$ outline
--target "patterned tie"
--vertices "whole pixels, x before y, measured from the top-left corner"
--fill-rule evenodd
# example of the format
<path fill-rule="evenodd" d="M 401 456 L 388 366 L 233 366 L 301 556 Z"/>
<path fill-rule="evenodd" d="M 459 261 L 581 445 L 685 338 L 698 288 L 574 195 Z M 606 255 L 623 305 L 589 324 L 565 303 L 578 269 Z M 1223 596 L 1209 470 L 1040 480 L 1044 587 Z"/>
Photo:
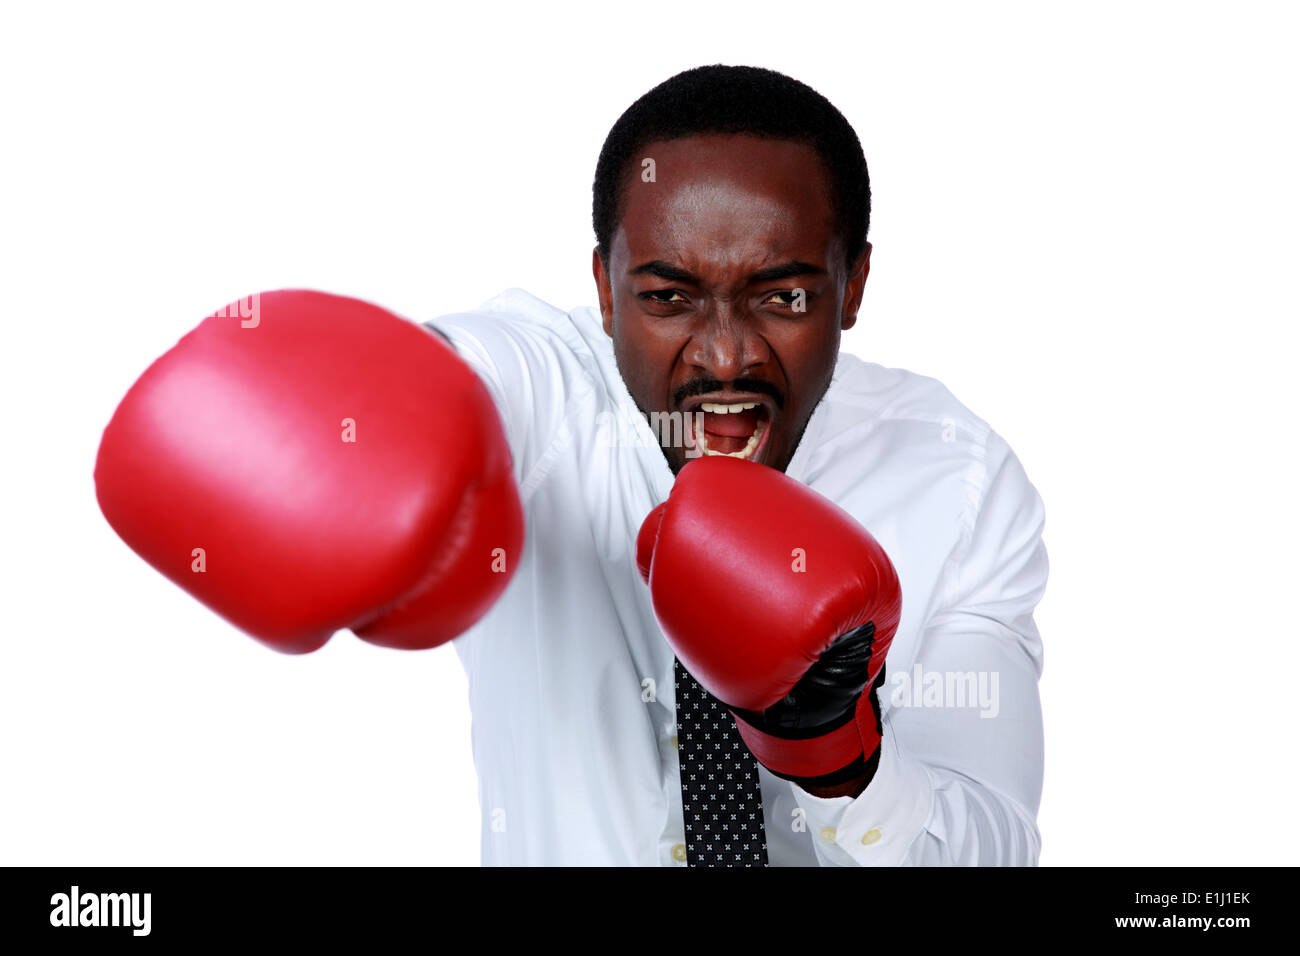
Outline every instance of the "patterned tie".
<path fill-rule="evenodd" d="M 727 706 L 707 692 L 676 659 L 674 668 L 679 757 L 688 863 L 689 867 L 737 867 L 768 866 L 768 862 L 757 761 L 745 745 Z"/>

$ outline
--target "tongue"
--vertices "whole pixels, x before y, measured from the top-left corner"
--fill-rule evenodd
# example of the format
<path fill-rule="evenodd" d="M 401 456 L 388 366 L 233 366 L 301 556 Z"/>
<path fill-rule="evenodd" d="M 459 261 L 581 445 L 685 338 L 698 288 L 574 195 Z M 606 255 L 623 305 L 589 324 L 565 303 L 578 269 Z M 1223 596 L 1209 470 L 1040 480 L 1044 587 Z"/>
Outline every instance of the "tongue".
<path fill-rule="evenodd" d="M 748 439 L 757 428 L 759 409 L 756 408 L 737 413 L 721 414 L 704 412 L 704 428 L 707 435 Z"/>

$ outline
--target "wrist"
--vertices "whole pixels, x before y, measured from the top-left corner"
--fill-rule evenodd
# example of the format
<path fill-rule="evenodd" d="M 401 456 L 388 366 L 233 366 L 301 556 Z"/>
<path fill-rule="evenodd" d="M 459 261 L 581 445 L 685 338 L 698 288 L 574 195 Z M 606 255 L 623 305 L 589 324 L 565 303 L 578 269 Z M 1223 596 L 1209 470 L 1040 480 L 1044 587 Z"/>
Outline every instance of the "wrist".
<path fill-rule="evenodd" d="M 868 748 L 875 750 L 875 742 L 864 742 L 855 712 L 851 711 L 833 723 L 800 730 L 773 726 L 761 713 L 734 709 L 732 713 L 743 741 L 761 764 L 775 775 L 788 780 L 824 787 L 842 786 L 859 778 L 865 770 L 865 758 Z"/>
<path fill-rule="evenodd" d="M 811 780 L 792 780 L 796 785 L 813 796 L 821 798 L 834 798 L 846 796 L 856 798 L 863 793 L 874 777 L 879 763 L 880 749 L 879 746 L 869 759 L 865 760 L 863 769 L 850 779 L 842 783 L 834 784 L 826 784 Z"/>
<path fill-rule="evenodd" d="M 814 796 L 856 796 L 862 792 L 874 776 L 879 760 L 882 730 L 876 690 L 884 680 L 883 668 L 876 680 L 857 700 L 851 710 L 832 721 L 815 728 L 797 729 L 773 725 L 762 712 L 732 709 L 732 713 L 745 744 L 763 766 L 775 775 L 795 783 Z"/>

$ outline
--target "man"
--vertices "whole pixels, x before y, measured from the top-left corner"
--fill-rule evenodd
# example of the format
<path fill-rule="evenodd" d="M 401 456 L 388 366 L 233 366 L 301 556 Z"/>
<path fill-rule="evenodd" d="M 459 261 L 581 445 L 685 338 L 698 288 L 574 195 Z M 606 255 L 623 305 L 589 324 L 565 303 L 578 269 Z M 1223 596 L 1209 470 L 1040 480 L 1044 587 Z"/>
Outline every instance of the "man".
<path fill-rule="evenodd" d="M 870 265 L 868 172 L 856 134 L 833 106 L 807 86 L 768 70 L 715 66 L 680 73 L 636 101 L 612 128 L 596 167 L 593 270 L 601 307 L 564 313 L 519 290 L 428 324 L 455 349 L 364 303 L 306 292 L 262 296 L 259 317 L 211 318 L 146 373 L 107 428 L 96 473 L 101 505 L 119 533 L 153 564 L 249 632 L 282 651 L 312 651 L 341 626 L 386 647 L 430 647 L 452 638 L 468 674 L 485 864 L 758 865 L 1036 864 L 1043 756 L 1038 693 L 1042 646 L 1031 615 L 1046 584 L 1042 504 L 1008 445 L 934 381 L 839 354 L 840 333 L 855 323 Z"/>

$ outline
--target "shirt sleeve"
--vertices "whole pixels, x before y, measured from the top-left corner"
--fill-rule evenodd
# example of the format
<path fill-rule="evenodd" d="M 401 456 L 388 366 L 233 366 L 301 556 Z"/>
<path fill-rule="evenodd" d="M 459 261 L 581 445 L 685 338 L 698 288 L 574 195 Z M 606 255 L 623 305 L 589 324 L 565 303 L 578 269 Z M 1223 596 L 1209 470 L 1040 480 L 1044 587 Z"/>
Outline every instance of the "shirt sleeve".
<path fill-rule="evenodd" d="M 563 439 L 572 403 L 592 391 L 591 377 L 578 348 L 563 327 L 564 313 L 531 315 L 518 303 L 511 312 L 508 292 L 476 311 L 444 315 L 423 324 L 443 336 L 486 385 L 500 416 L 513 460 L 515 479 L 525 500 L 553 458 Z"/>
<path fill-rule="evenodd" d="M 928 618 L 910 673 L 890 673 L 888 659 L 880 703 L 890 705 L 884 717 L 881 757 L 875 777 L 859 797 L 818 798 L 793 785 L 822 865 L 863 866 L 928 865 L 1037 865 L 1041 842 L 1036 822 L 1043 777 L 1043 731 L 1037 682 L 1042 670 L 1042 644 L 1032 613 L 1045 591 L 1049 562 L 1042 539 L 1045 508 L 1018 460 L 1000 437 L 990 433 L 987 454 L 989 478 L 964 549 L 950 563 L 937 612 Z"/>

